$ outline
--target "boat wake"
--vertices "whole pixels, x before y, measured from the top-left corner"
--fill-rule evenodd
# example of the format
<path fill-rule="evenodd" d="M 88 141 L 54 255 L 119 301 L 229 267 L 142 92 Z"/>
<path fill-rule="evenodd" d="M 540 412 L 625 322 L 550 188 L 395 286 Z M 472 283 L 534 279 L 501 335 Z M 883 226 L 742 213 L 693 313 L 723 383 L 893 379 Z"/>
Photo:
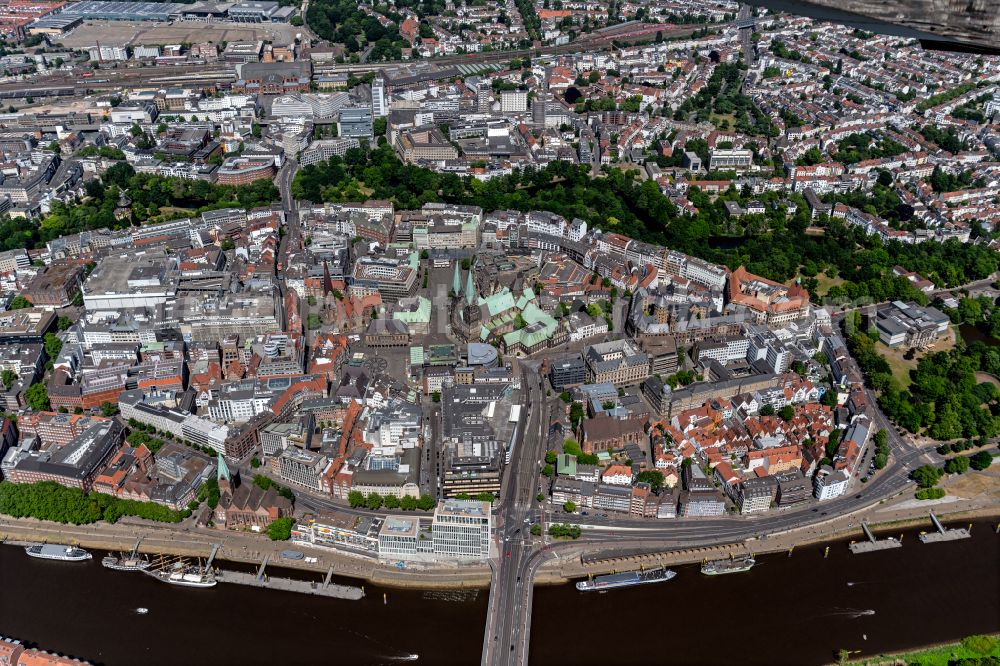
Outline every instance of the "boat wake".
<path fill-rule="evenodd" d="M 343 627 L 341 627 L 341 630 L 371 643 L 372 644 L 395 653 L 391 655 L 381 655 L 377 657 L 378 661 L 376 666 L 384 666 L 397 663 L 417 661 L 420 655 L 416 653 L 406 653 L 385 642 L 367 634 Z"/>
<path fill-rule="evenodd" d="M 836 608 L 831 612 L 826 615 L 829 616 L 841 616 L 848 617 L 851 619 L 857 619 L 864 616 L 870 616 L 875 615 L 876 611 L 873 609 L 862 609 L 840 608 Z"/>

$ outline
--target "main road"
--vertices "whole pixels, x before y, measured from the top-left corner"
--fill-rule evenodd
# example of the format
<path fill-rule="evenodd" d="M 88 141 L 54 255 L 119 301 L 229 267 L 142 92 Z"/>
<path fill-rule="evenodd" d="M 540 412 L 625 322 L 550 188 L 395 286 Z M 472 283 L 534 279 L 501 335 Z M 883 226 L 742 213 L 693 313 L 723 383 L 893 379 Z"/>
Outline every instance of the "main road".
<path fill-rule="evenodd" d="M 541 377 L 534 365 L 520 364 L 524 399 L 522 405 L 522 417 L 509 468 L 507 472 L 496 517 L 496 535 L 497 557 L 491 559 L 492 579 L 482 659 L 482 664 L 525 664 L 530 625 L 525 620 L 524 610 L 531 599 L 530 566 L 536 550 L 530 535 L 530 524 L 538 509 L 537 499 L 539 462 L 543 453 L 548 419 Z"/>

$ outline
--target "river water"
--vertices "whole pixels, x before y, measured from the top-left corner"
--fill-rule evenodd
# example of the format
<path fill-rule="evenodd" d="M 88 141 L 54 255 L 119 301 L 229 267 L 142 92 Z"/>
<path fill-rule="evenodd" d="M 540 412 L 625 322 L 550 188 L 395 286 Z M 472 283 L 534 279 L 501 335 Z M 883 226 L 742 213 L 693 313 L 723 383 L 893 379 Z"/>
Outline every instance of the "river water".
<path fill-rule="evenodd" d="M 853 556 L 842 542 L 833 544 L 826 560 L 821 547 L 797 548 L 792 555 L 767 555 L 748 573 L 716 577 L 701 576 L 696 566 L 678 566 L 676 579 L 662 584 L 615 590 L 604 594 L 578 593 L 572 585 L 536 588 L 531 643 L 531 664 L 792 664 L 799 666 L 829 662 L 840 647 L 870 653 L 907 648 L 1000 629 L 1000 538 L 991 524 L 977 523 L 971 540 L 924 545 L 909 530 L 901 549 Z M 423 664 L 477 664 L 480 657 L 487 593 L 430 593 L 366 587 L 367 598 L 354 602 L 224 584 L 205 590 L 177 588 L 138 574 L 103 569 L 98 552 L 89 563 L 46 562 L 28 558 L 19 547 L 0 547 L 0 634 L 107 666 L 172 664 L 224 666 L 230 664 L 400 664 L 416 653 Z M 148 615 L 135 613 L 137 607 L 149 608 Z"/>

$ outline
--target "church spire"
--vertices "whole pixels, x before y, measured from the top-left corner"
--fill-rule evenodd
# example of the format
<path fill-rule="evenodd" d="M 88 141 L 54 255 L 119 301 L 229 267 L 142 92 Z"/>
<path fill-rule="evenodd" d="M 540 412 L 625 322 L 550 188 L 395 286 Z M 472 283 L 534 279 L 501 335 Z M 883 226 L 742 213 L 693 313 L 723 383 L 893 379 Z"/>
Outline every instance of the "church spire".
<path fill-rule="evenodd" d="M 460 296 L 461 290 L 461 281 L 459 265 L 456 261 L 454 271 L 452 291 L 455 297 Z"/>
<path fill-rule="evenodd" d="M 471 305 L 475 305 L 475 286 L 473 276 L 473 271 L 471 268 L 468 273 L 465 291 L 465 295 L 467 302 Z"/>

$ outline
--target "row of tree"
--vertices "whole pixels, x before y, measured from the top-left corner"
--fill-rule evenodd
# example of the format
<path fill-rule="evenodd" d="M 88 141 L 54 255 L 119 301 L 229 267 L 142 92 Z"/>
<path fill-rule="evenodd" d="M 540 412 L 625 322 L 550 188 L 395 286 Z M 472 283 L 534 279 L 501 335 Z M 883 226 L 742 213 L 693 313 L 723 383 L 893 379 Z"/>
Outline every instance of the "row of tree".
<path fill-rule="evenodd" d="M 874 465 L 877 470 L 883 469 L 887 463 L 889 454 L 888 433 L 885 429 L 879 429 L 872 438 L 875 445 L 875 456 L 873 460 Z"/>
<path fill-rule="evenodd" d="M 113 524 L 122 516 L 131 516 L 159 522 L 176 523 L 191 515 L 190 510 L 177 511 L 156 503 L 122 499 L 96 492 L 86 493 L 78 489 L 65 487 L 49 480 L 32 484 L 15 484 L 8 482 L 0 482 L 0 513 L 20 518 L 25 517 L 79 525 L 92 523 L 103 520 Z"/>
<path fill-rule="evenodd" d="M 579 525 L 574 525 L 554 523 L 549 526 L 548 533 L 549 535 L 556 538 L 561 538 L 578 539 L 581 535 L 581 529 Z"/>
<path fill-rule="evenodd" d="M 359 491 L 350 491 L 348 495 L 349 505 L 353 508 L 366 508 L 370 510 L 378 510 L 384 507 L 390 509 L 400 509 L 410 511 L 418 509 L 425 511 L 431 511 L 436 505 L 435 497 L 428 495 L 421 495 L 418 499 L 408 495 L 401 498 L 391 495 L 383 496 L 373 491 L 367 495 Z"/>
<path fill-rule="evenodd" d="M 945 474 L 963 474 L 970 469 L 981 471 L 987 469 L 992 464 L 993 454 L 987 450 L 983 450 L 971 456 L 959 456 L 948 459 L 942 467 L 926 464 L 914 470 L 911 474 L 911 478 L 923 489 L 933 488 Z"/>

